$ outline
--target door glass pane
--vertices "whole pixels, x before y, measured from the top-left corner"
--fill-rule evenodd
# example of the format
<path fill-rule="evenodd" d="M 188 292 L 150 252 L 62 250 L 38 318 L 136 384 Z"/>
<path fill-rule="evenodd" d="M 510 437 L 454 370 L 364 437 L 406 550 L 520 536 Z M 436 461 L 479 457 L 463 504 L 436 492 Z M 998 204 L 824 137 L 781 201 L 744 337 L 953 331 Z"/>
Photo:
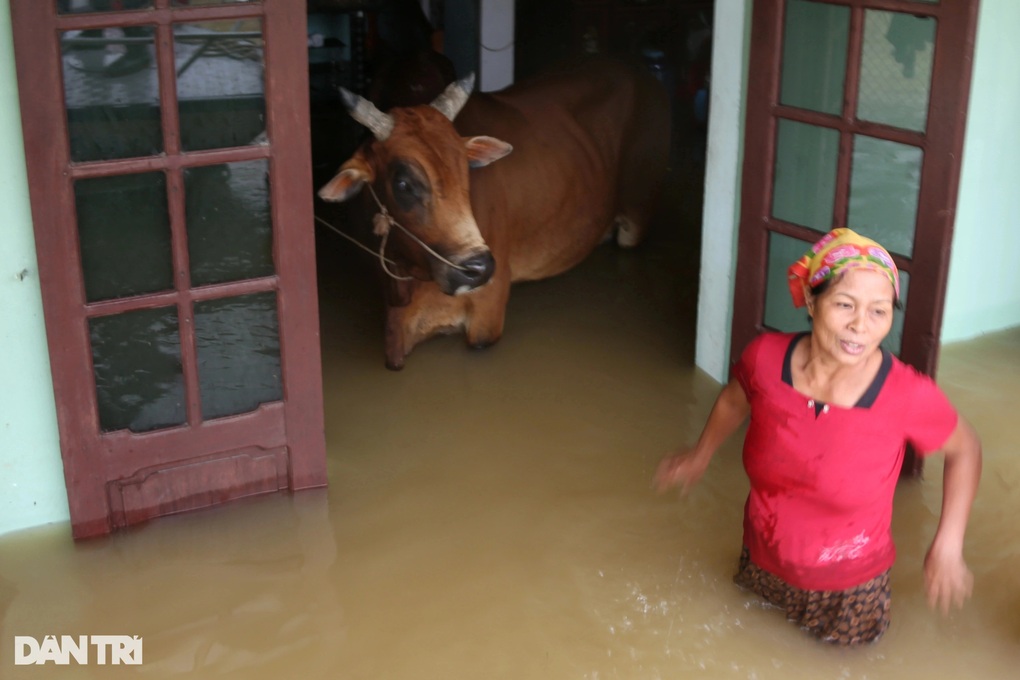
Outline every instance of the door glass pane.
<path fill-rule="evenodd" d="M 139 174 L 78 180 L 74 186 L 82 267 L 87 301 L 91 302 L 173 289 L 172 252 L 165 175 L 160 172 Z"/>
<path fill-rule="evenodd" d="M 866 14 L 862 54 L 860 86 L 857 116 L 861 119 L 921 132 L 925 131 L 932 72 L 933 47 L 936 27 L 935 19 L 885 11 L 868 10 Z"/>
<path fill-rule="evenodd" d="M 769 234 L 764 325 L 772 329 L 787 332 L 810 330 L 806 308 L 795 308 L 791 298 L 787 275 L 788 267 L 799 259 L 810 248 L 811 243 L 773 232 Z"/>
<path fill-rule="evenodd" d="M 792 0 L 787 4 L 784 33 L 780 100 L 781 104 L 837 115 L 841 114 L 843 105 L 850 13 L 849 8 L 803 0 Z"/>
<path fill-rule="evenodd" d="M 894 311 L 894 317 L 892 329 L 886 339 L 882 342 L 882 346 L 893 353 L 899 355 L 902 344 L 903 329 L 904 319 L 907 308 L 906 304 L 908 296 L 910 277 L 908 272 L 900 271 L 900 298 L 903 309 Z"/>
<path fill-rule="evenodd" d="M 203 419 L 209 419 L 253 411 L 259 404 L 282 399 L 279 329 L 274 291 L 195 303 L 195 323 Z"/>
<path fill-rule="evenodd" d="M 163 151 L 158 77 L 154 55 L 154 34 L 152 25 L 67 31 L 61 34 L 61 42 L 66 114 L 68 122 L 72 161 L 81 162 L 155 155 Z"/>
<path fill-rule="evenodd" d="M 188 168 L 185 172 L 187 230 L 192 285 L 199 286 L 270 275 L 274 273 L 269 191 L 268 160 L 258 160 L 201 167 Z"/>
<path fill-rule="evenodd" d="M 787 332 L 809 331 L 811 326 L 806 308 L 795 308 L 791 299 L 787 276 L 787 268 L 802 256 L 811 247 L 810 243 L 772 232 L 769 237 L 764 325 L 772 329 Z M 895 354 L 899 354 L 902 341 L 902 332 L 910 279 L 909 273 L 900 271 L 900 299 L 904 309 L 894 311 L 893 327 L 881 345 Z"/>
<path fill-rule="evenodd" d="M 839 134 L 837 130 L 786 120 L 778 120 L 778 130 L 772 215 L 779 219 L 827 232 L 832 227 L 839 146 Z"/>
<path fill-rule="evenodd" d="M 182 149 L 188 151 L 264 143 L 265 113 L 262 24 L 257 18 L 237 21 L 222 21 L 175 25 L 175 52 Z"/>
<path fill-rule="evenodd" d="M 186 420 L 183 373 L 181 367 L 180 342 L 176 309 L 171 307 L 130 312 L 93 319 L 89 322 L 97 394 L 100 426 L 103 432 L 125 429 L 141 432 L 184 424 Z"/>
<path fill-rule="evenodd" d="M 911 257 L 918 204 L 923 151 L 918 147 L 859 135 L 855 136 L 847 226 L 879 242 L 889 250 Z"/>
<path fill-rule="evenodd" d="M 153 0 L 56 0 L 57 9 L 59 14 L 93 13 L 138 9 L 147 9 L 153 7 Z"/>

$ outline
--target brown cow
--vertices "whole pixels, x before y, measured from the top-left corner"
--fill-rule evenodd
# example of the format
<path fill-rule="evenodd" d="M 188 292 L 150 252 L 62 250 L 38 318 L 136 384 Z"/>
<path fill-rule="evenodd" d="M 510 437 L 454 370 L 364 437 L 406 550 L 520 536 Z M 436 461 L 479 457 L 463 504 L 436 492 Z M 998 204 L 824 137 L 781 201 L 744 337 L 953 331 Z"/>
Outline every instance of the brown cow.
<path fill-rule="evenodd" d="M 554 276 L 578 264 L 615 229 L 618 244 L 629 247 L 639 243 L 667 164 L 669 144 L 669 109 L 665 90 L 650 74 L 619 63 L 599 60 L 563 68 L 496 93 L 471 95 L 473 75 L 452 84 L 430 105 L 396 109 L 384 114 L 364 99 L 345 93 L 349 111 L 374 134 L 318 193 L 327 201 L 346 201 L 366 185 L 380 210 L 375 222 L 394 273 L 409 275 L 402 301 L 387 303 L 386 365 L 399 370 L 415 345 L 434 334 L 464 331 L 471 347 L 486 347 L 501 338 L 510 283 Z"/>

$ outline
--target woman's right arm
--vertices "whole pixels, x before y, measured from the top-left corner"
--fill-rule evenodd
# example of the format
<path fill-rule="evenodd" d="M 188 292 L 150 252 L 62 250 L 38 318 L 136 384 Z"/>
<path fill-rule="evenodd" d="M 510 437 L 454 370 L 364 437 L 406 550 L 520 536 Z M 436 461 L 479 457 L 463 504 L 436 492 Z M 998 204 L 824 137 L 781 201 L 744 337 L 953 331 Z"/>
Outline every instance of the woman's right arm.
<path fill-rule="evenodd" d="M 733 378 L 723 389 L 718 396 L 703 430 L 696 445 L 692 449 L 685 448 L 673 453 L 662 460 L 657 469 L 654 480 L 654 487 L 661 492 L 678 485 L 685 494 L 701 477 L 707 468 L 712 457 L 721 444 L 744 422 L 750 412 L 750 406 L 740 382 Z"/>

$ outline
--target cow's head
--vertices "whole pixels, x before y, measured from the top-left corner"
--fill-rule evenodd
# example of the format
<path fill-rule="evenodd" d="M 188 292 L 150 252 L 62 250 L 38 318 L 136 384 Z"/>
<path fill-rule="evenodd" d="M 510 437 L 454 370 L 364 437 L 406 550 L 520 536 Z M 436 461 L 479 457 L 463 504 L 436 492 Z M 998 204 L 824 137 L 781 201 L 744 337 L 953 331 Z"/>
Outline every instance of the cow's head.
<path fill-rule="evenodd" d="M 391 235 L 395 254 L 418 274 L 428 273 L 444 292 L 451 295 L 470 291 L 488 282 L 494 271 L 494 259 L 478 228 L 470 204 L 468 168 L 486 165 L 510 153 L 512 146 L 492 137 L 460 137 L 452 123 L 470 95 L 474 80 L 473 74 L 450 85 L 431 105 L 399 108 L 384 114 L 365 99 L 343 91 L 345 104 L 353 118 L 374 133 L 341 168 L 337 175 L 318 191 L 318 195 L 326 201 L 345 201 L 367 185 L 396 221 L 440 256 L 435 257 L 397 229 Z"/>

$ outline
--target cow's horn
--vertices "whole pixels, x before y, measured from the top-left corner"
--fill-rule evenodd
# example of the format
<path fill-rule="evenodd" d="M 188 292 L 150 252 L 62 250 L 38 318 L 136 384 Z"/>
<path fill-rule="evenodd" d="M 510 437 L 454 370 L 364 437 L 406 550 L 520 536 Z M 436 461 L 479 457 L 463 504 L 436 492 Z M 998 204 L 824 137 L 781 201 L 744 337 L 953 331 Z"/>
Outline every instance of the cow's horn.
<path fill-rule="evenodd" d="M 433 101 L 431 105 L 452 121 L 457 115 L 465 104 L 473 89 L 476 75 L 472 72 L 463 78 L 448 85 L 444 92 Z"/>
<path fill-rule="evenodd" d="M 361 96 L 354 94 L 343 88 L 340 88 L 341 96 L 345 107 L 354 120 L 368 128 L 378 141 L 385 141 L 390 135 L 395 125 L 392 116 L 382 112 L 373 104 Z"/>

